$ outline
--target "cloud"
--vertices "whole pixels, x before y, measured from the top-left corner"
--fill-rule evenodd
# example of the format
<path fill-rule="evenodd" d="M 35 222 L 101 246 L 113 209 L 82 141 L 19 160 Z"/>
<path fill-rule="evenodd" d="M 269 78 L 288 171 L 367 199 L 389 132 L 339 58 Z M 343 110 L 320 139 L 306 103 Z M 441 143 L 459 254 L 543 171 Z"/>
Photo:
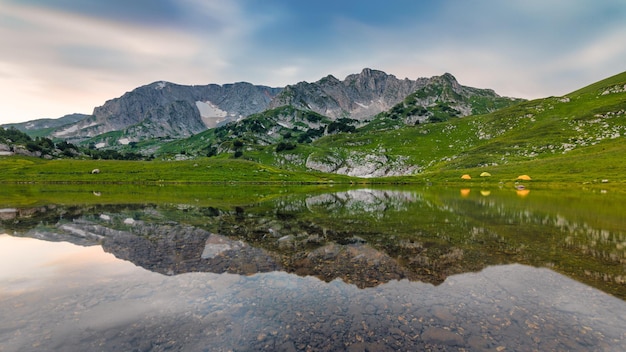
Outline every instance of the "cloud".
<path fill-rule="evenodd" d="M 626 59 L 625 25 L 626 7 L 621 0 L 592 1 L 588 0 L 522 0 L 500 1 L 489 0 L 401 1 L 366 3 L 354 0 L 323 0 L 312 2 L 277 0 L 138 0 L 134 1 L 30 0 L 0 0 L 0 110 L 0 121 L 58 116 L 74 112 L 90 112 L 96 106 L 138 86 L 159 80 L 165 80 L 183 84 L 229 83 L 239 81 L 275 86 L 282 86 L 304 80 L 313 82 L 330 73 L 341 79 L 366 67 L 379 69 L 402 78 L 426 77 L 451 72 L 462 84 L 497 90 L 498 94 L 533 98 L 564 93 L 623 70 Z"/>
<path fill-rule="evenodd" d="M 21 26 L 19 36 L 15 35 L 17 28 L 2 28 L 3 44 L 14 49 L 3 58 L 38 67 L 44 65 L 49 69 L 59 67 L 72 68 L 83 65 L 90 69 L 99 68 L 113 71 L 119 68 L 124 75 L 126 70 L 135 70 L 142 66 L 165 66 L 177 61 L 182 62 L 195 55 L 211 53 L 210 59 L 214 59 L 218 62 L 225 61 L 229 53 L 226 43 L 231 42 L 237 34 L 223 30 L 215 35 L 194 35 L 174 28 L 164 27 L 149 27 L 113 22 L 62 12 L 58 12 L 36 8 L 14 7 L 7 12 L 28 26 Z M 113 65 L 108 64 L 113 57 L 117 58 Z"/>
<path fill-rule="evenodd" d="M 29 118 L 52 117 L 77 111 L 90 113 L 93 107 L 104 103 L 103 97 L 112 98 L 132 88 L 158 80 L 169 80 L 189 84 L 203 84 L 224 80 L 221 71 L 229 67 L 231 58 L 236 55 L 238 39 L 246 34 L 236 24 L 224 25 L 238 15 L 235 7 L 222 6 L 217 9 L 206 2 L 186 0 L 195 10 L 194 16 L 206 17 L 208 13 L 219 18 L 225 24 L 217 26 L 213 24 L 208 28 L 197 21 L 189 21 L 189 28 L 138 25 L 130 22 L 116 22 L 106 18 L 92 18 L 79 13 L 62 11 L 47 8 L 4 4 L 0 10 L 0 46 L 5 48 L 0 58 L 0 96 L 4 106 L 14 105 L 13 111 L 3 110 L 0 119 L 10 120 L 12 115 L 25 115 L 30 114 Z M 74 105 L 68 108 L 68 101 Z"/>
<path fill-rule="evenodd" d="M 503 95 L 534 98 L 567 93 L 584 85 L 624 70 L 626 42 L 620 39 L 625 37 L 623 19 L 626 7 L 623 2 L 609 1 L 589 7 L 589 1 L 520 1 L 499 2 L 478 0 L 473 2 L 459 1 L 447 1 L 441 7 L 431 11 L 427 20 L 422 17 L 412 23 L 404 24 L 400 30 L 393 26 L 381 26 L 346 18 L 336 23 L 338 37 L 347 38 L 342 46 L 337 44 L 341 53 L 351 51 L 356 62 L 366 60 L 366 64 L 403 77 L 415 78 L 451 72 L 463 84 L 492 89 Z"/>
<path fill-rule="evenodd" d="M 626 23 L 625 25 L 600 35 L 595 40 L 587 42 L 566 55 L 557 61 L 553 68 L 556 69 L 561 68 L 569 70 L 574 69 L 580 69 L 592 66 L 599 66 L 609 64 L 618 59 L 623 59 L 626 55 L 626 43 L 623 38 L 626 38 Z"/>
<path fill-rule="evenodd" d="M 180 18 L 179 11 L 180 7 L 176 0 L 135 0 L 131 1 L 117 0 L 98 1 L 72 0 L 3 0 L 13 5 L 27 6 L 31 8 L 40 8 L 55 11 L 69 13 L 91 18 L 97 18 L 109 21 L 146 24 L 158 26 L 174 25 Z"/>

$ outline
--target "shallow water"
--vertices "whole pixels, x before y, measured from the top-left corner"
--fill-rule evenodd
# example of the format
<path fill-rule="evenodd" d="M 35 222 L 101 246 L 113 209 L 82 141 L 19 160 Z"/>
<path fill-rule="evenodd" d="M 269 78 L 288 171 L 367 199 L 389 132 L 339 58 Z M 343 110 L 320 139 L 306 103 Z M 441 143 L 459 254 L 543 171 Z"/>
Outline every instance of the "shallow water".
<path fill-rule="evenodd" d="M 521 194 L 508 190 L 394 189 L 353 189 L 322 193 L 286 192 L 232 205 L 196 194 L 196 198 L 181 197 L 179 203 L 166 202 L 105 204 L 77 199 L 76 204 L 38 204 L 34 207 L 15 206 L 6 198 L 0 216 L 0 240 L 0 351 L 135 350 L 139 351 L 346 350 L 483 350 L 626 351 L 626 229 L 623 196 L 601 193 L 531 191 Z"/>

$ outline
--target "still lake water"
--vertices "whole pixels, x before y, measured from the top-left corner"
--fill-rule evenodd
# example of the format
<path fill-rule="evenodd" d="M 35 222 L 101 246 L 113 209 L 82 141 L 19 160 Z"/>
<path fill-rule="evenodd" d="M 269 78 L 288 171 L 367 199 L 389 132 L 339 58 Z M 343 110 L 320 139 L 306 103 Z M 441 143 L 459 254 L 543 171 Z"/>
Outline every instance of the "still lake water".
<path fill-rule="evenodd" d="M 4 185 L 0 195 L 0 351 L 359 351 L 412 350 L 461 351 L 625 351 L 626 347 L 626 195 L 609 192 L 482 189 L 393 188 L 385 189 L 331 188 L 302 191 L 224 186 L 223 193 L 213 185 L 210 193 L 181 187 L 160 197 L 161 188 L 139 187 L 107 197 L 114 186 L 96 191 L 77 191 L 68 186 L 48 190 Z"/>

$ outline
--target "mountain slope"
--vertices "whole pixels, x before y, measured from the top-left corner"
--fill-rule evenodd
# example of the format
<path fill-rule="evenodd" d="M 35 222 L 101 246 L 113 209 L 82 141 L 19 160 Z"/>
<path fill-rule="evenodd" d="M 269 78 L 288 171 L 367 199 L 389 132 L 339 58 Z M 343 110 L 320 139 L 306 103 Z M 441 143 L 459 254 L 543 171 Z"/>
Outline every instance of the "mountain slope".
<path fill-rule="evenodd" d="M 626 131 L 626 72 L 562 97 L 553 97 L 524 102 L 484 115 L 384 130 L 371 130 L 366 126 L 350 134 L 346 133 L 323 137 L 309 145 L 280 153 L 267 150 L 251 153 L 250 158 L 274 165 L 293 169 L 332 172 L 364 177 L 371 177 L 440 172 L 456 175 L 458 169 L 481 168 L 499 169 L 514 168 L 521 163 L 546 159 L 546 168 L 550 161 L 574 152 L 581 153 L 588 148 L 599 148 L 597 155 L 604 148 L 618 150 L 623 145 Z M 610 162 L 623 164 L 623 155 L 602 153 L 606 171 L 610 168 Z M 573 167 L 572 171 L 583 173 L 584 169 Z M 568 170 L 553 170 L 557 173 Z M 588 168 L 594 167 L 589 161 Z"/>
<path fill-rule="evenodd" d="M 410 125 L 420 122 L 436 122 L 478 113 L 484 113 L 514 104 L 522 100 L 500 97 L 491 90 L 466 87 L 459 84 L 451 74 L 413 81 L 406 79 L 401 81 L 380 71 L 365 69 L 361 74 L 349 76 L 342 82 L 329 75 L 315 83 L 302 82 L 294 86 L 288 86 L 271 102 L 270 107 L 276 107 L 203 133 L 186 140 L 172 142 L 162 148 L 156 154 L 169 155 L 178 153 L 188 155 L 212 155 L 224 153 L 236 153 L 241 157 L 243 149 L 250 151 L 274 144 L 277 151 L 290 150 L 303 143 L 308 143 L 323 136 L 346 132 L 375 133 L 382 130 Z M 401 100 L 392 109 L 366 118 L 362 114 L 366 112 L 371 113 L 398 100 Z M 380 170 L 376 175 L 403 174 L 416 167 L 402 168 L 393 172 Z M 234 149 L 231 145 L 235 139 L 245 144 L 245 148 Z M 393 162 L 387 158 L 374 158 L 381 166 Z M 341 107 L 357 106 L 352 113 Z M 360 102 L 369 102 L 369 110 Z M 327 172 L 335 169 L 317 168 Z M 324 115 L 318 111 L 324 111 L 330 115 Z M 311 165 L 318 162 L 311 160 Z M 379 103 L 370 104 L 372 100 Z M 411 92 L 414 87 L 420 87 Z"/>
<path fill-rule="evenodd" d="M 493 90 L 474 88 L 460 85 L 453 75 L 447 73 L 441 76 L 436 76 L 429 79 L 426 85 L 418 89 L 387 111 L 382 112 L 374 117 L 366 130 L 376 130 L 390 128 L 395 128 L 427 122 L 440 122 L 455 118 L 472 115 L 485 114 L 516 104 L 525 100 L 499 96 Z"/>
<path fill-rule="evenodd" d="M 576 149 L 593 146 L 613 140 L 622 141 L 626 133 L 626 72 L 601 81 L 561 97 L 552 97 L 530 101 L 511 108 L 503 109 L 480 119 L 477 133 L 486 142 L 468 150 L 446 167 L 458 167 L 492 165 L 544 158 L 568 153 Z"/>
<path fill-rule="evenodd" d="M 447 102 L 450 106 L 458 111 L 457 116 L 466 116 L 475 112 L 476 107 L 468 100 L 472 97 L 480 97 L 484 100 L 499 100 L 504 106 L 504 102 L 513 103 L 517 100 L 500 97 L 491 90 L 466 87 L 460 85 L 452 75 L 447 73 L 442 76 L 413 80 L 405 79 L 401 80 L 392 75 L 376 70 L 366 68 L 360 73 L 347 76 L 345 80 L 341 81 L 332 76 L 327 76 L 314 83 L 301 82 L 295 85 L 288 86 L 270 103 L 270 108 L 274 108 L 287 105 L 304 110 L 310 110 L 334 119 L 345 117 L 360 120 L 366 120 L 377 114 L 391 109 L 412 94 L 412 106 L 431 107 L 442 101 Z M 483 108 L 480 113 L 488 112 Z"/>
<path fill-rule="evenodd" d="M 125 137 L 134 141 L 151 138 L 168 136 L 174 138 L 185 137 L 225 122 L 231 121 L 250 114 L 262 111 L 267 107 L 270 101 L 281 89 L 253 85 L 245 82 L 225 85 L 187 86 L 164 82 L 156 82 L 138 88 L 119 97 L 108 101 L 103 105 L 94 109 L 93 116 L 77 123 L 55 131 L 52 136 L 74 141 L 81 141 L 105 133 L 115 131 L 125 131 Z"/>
<path fill-rule="evenodd" d="M 251 115 L 247 118 L 205 131 L 186 139 L 178 140 L 168 143 L 160 147 L 157 154 L 166 158 L 176 154 L 179 159 L 183 154 L 186 158 L 206 155 L 211 156 L 230 154 L 241 156 L 244 150 L 255 150 L 260 148 L 289 149 L 295 148 L 298 143 L 308 143 L 321 137 L 334 128 L 355 130 L 349 123 L 355 120 L 343 119 L 334 122 L 329 118 L 309 110 L 302 110 L 289 106 L 283 106 Z"/>
<path fill-rule="evenodd" d="M 49 119 L 49 118 L 33 120 L 21 123 L 17 123 L 1 125 L 0 126 L 6 129 L 13 127 L 28 134 L 32 137 L 46 136 L 55 129 L 68 125 L 74 124 L 90 116 L 91 115 L 80 114 L 76 113 L 63 116 L 63 117 L 55 119 Z"/>

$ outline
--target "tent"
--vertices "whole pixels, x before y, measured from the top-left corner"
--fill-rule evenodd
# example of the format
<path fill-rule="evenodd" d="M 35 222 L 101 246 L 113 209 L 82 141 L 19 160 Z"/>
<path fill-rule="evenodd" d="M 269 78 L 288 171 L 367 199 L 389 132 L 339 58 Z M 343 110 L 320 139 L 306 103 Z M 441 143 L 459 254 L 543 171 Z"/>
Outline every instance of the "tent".
<path fill-rule="evenodd" d="M 467 180 L 471 179 L 471 176 L 469 174 L 465 174 L 461 176 L 462 179 Z"/>
<path fill-rule="evenodd" d="M 521 175 L 517 177 L 517 180 L 531 180 L 531 177 L 527 175 Z"/>
<path fill-rule="evenodd" d="M 488 172 L 482 172 L 480 175 L 480 177 L 488 177 L 493 176 Z"/>

